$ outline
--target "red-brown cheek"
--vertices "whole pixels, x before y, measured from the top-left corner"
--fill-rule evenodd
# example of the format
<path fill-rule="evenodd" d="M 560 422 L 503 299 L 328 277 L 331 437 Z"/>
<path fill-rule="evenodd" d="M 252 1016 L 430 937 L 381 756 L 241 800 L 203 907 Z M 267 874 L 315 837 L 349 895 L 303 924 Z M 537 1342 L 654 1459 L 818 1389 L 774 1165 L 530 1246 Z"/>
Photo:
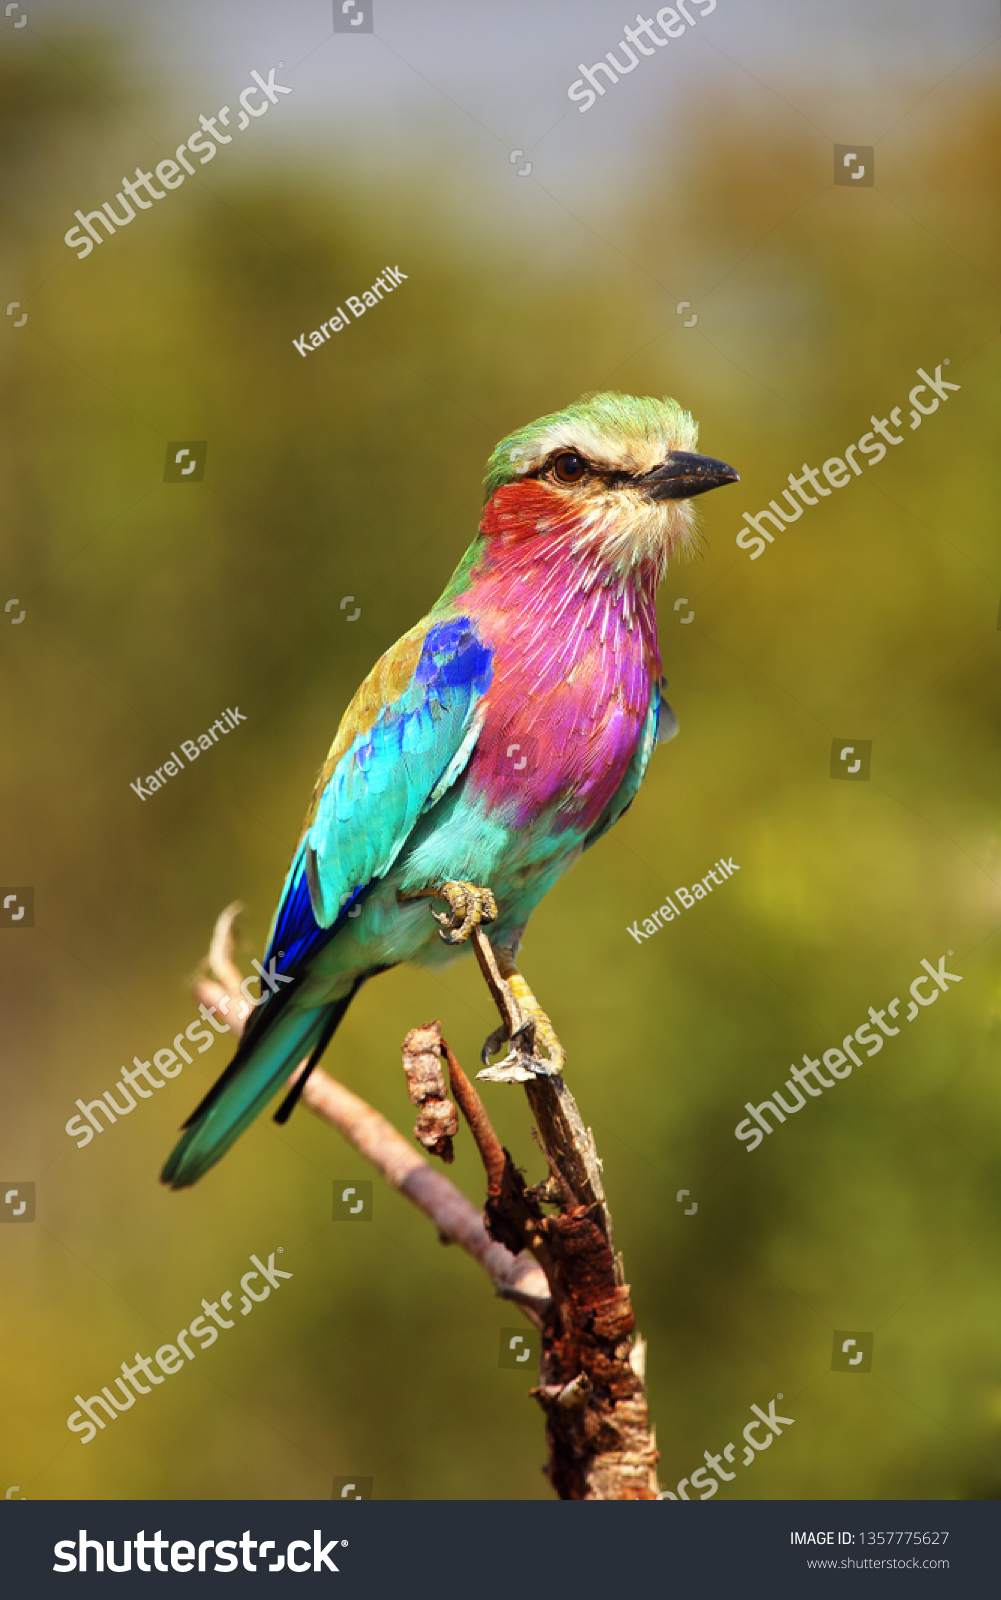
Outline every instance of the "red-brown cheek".
<path fill-rule="evenodd" d="M 566 501 L 559 492 L 535 479 L 506 485 L 496 491 L 484 509 L 479 531 L 487 536 L 527 537 L 536 534 L 539 520 L 567 517 Z"/>

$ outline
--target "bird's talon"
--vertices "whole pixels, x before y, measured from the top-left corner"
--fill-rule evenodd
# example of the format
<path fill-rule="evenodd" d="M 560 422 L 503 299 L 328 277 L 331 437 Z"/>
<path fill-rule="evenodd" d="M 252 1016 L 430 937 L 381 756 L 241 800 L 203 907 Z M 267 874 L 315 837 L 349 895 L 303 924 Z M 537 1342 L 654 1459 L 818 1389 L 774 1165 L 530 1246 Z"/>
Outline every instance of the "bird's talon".
<path fill-rule="evenodd" d="M 536 1028 L 535 1018 L 527 1018 L 516 1029 L 513 1034 L 509 1034 L 506 1026 L 502 1024 L 492 1032 L 484 1042 L 481 1051 L 481 1060 L 484 1067 L 489 1067 L 489 1057 L 501 1050 L 505 1044 L 510 1043 L 511 1049 L 504 1062 L 512 1061 L 517 1058 L 529 1064 L 534 1059 Z"/>
<path fill-rule="evenodd" d="M 475 926 L 496 920 L 498 913 L 495 897 L 489 888 L 461 880 L 452 880 L 443 884 L 437 893 L 449 906 L 449 912 L 441 913 L 432 910 L 432 914 L 439 925 L 439 936 L 446 944 L 456 944 L 466 941 Z"/>
<path fill-rule="evenodd" d="M 544 1013 L 526 1016 L 510 1036 L 503 1024 L 485 1040 L 481 1053 L 483 1068 L 477 1077 L 490 1082 L 528 1082 L 541 1077 L 559 1077 L 562 1073 L 565 1056 L 561 1045 Z M 492 1067 L 488 1058 L 508 1042 L 512 1045 L 509 1053 Z M 524 1006 L 526 996 L 537 1010 L 537 1003 L 522 982 L 519 1001 Z M 538 1051 L 540 1044 L 548 1053 L 548 1057 L 540 1055 Z"/>
<path fill-rule="evenodd" d="M 501 1025 L 490 1034 L 484 1042 L 481 1051 L 481 1060 L 484 1067 L 489 1066 L 489 1058 L 498 1052 L 508 1040 L 507 1028 Z"/>

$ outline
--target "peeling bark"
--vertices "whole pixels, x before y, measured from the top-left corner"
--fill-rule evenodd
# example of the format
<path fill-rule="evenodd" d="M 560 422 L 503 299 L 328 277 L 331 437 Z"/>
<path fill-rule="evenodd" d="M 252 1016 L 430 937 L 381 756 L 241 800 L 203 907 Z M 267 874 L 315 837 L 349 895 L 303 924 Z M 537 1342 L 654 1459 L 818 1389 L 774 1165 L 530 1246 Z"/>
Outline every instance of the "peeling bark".
<path fill-rule="evenodd" d="M 403 1042 L 402 1062 L 411 1102 L 421 1109 L 414 1128 L 414 1136 L 422 1146 L 449 1165 L 455 1160 L 452 1140 L 458 1129 L 458 1117 L 455 1107 L 447 1098 L 441 1059 L 440 1029 L 437 1024 L 427 1024 L 409 1031 Z"/>
<path fill-rule="evenodd" d="M 521 1243 L 532 1252 L 547 1276 L 553 1303 L 543 1320 L 539 1385 L 532 1391 L 545 1414 L 549 1456 L 546 1473 L 560 1499 L 656 1499 L 658 1450 L 650 1427 L 645 1385 L 645 1343 L 636 1335 L 629 1285 L 623 1281 L 622 1260 L 615 1255 L 611 1216 L 605 1196 L 595 1143 L 562 1076 L 535 1076 L 526 1081 L 526 1092 L 550 1171 L 547 1182 L 527 1189 L 506 1151 L 501 1171 L 494 1153 L 489 1167 L 485 1221 L 491 1236 L 513 1250 Z M 508 1036 L 514 1042 L 524 1020 L 483 933 L 473 932 L 476 953 Z M 445 1045 L 454 1095 L 472 1128 L 466 1104 L 476 1093 L 468 1083 L 460 1092 L 455 1060 Z M 486 1141 L 473 1129 L 482 1155 Z"/>

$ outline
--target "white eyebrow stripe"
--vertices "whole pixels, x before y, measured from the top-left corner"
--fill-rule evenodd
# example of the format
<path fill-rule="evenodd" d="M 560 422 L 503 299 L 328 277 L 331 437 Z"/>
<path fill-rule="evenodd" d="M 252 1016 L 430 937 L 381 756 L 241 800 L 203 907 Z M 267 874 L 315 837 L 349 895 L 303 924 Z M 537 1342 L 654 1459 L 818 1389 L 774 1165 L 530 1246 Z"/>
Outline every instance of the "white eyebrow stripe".
<path fill-rule="evenodd" d="M 538 472 L 557 454 L 565 451 L 579 455 L 598 471 L 609 472 L 623 472 L 640 476 L 662 464 L 670 450 L 685 447 L 676 440 L 632 440 L 625 444 L 621 456 L 613 458 L 608 453 L 607 441 L 596 436 L 579 434 L 574 436 L 560 429 L 548 437 L 540 438 L 527 463 L 523 458 L 520 464 L 522 471 Z"/>

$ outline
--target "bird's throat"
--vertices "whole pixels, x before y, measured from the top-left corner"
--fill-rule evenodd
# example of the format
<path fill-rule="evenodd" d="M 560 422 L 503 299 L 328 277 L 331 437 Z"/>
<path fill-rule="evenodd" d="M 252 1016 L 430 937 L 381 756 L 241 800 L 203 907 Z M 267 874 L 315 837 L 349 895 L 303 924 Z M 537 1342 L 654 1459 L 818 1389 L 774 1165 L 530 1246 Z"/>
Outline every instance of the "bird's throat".
<path fill-rule="evenodd" d="M 628 520 L 637 520 L 633 507 L 622 501 L 617 525 L 601 504 L 571 506 L 544 485 L 533 481 L 501 487 L 486 505 L 479 529 L 484 540 L 472 573 L 475 587 L 518 586 L 522 604 L 541 617 L 575 607 L 601 593 L 595 608 L 619 611 L 627 629 L 649 619 L 656 639 L 654 601 L 667 566 L 667 549 L 662 539 L 637 538 Z"/>

